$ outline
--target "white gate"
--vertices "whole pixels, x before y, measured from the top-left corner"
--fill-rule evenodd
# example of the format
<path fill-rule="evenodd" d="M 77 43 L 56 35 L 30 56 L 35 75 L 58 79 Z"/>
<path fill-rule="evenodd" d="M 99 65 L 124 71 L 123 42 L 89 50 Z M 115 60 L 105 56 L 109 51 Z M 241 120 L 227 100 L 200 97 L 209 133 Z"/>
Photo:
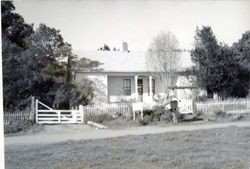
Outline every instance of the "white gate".
<path fill-rule="evenodd" d="M 81 106 L 79 106 L 79 110 L 55 110 L 46 105 L 45 104 L 38 100 L 36 100 L 36 104 L 35 108 L 36 114 L 36 122 L 39 123 L 46 124 L 65 123 L 82 123 L 84 122 L 83 107 Z M 43 107 L 43 109 L 39 109 L 39 107 Z"/>

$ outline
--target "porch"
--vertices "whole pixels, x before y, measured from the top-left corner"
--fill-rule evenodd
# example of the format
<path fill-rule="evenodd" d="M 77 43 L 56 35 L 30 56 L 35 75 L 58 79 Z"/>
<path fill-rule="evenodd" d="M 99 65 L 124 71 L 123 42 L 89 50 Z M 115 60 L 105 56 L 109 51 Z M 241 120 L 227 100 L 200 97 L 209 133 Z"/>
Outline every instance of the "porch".
<path fill-rule="evenodd" d="M 146 103 L 153 103 L 153 97 L 154 95 L 162 92 L 158 82 L 157 84 L 157 79 L 151 75 L 139 74 L 135 74 L 137 75 L 108 75 L 107 78 L 107 90 L 108 102 L 123 102 L 138 101 Z"/>

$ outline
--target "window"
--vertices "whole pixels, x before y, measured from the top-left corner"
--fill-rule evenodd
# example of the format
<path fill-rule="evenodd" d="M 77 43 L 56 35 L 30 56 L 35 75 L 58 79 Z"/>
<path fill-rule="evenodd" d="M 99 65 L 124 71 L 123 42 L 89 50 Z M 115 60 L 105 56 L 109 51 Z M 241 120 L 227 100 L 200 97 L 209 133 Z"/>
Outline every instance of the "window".
<path fill-rule="evenodd" d="M 123 87 L 124 95 L 131 95 L 131 80 L 129 79 L 124 79 L 123 82 Z"/>
<path fill-rule="evenodd" d="M 152 92 L 154 96 L 155 94 L 155 79 L 152 79 Z M 148 80 L 148 95 L 150 95 L 150 90 L 149 85 L 150 87 L 149 82 L 149 78 Z"/>

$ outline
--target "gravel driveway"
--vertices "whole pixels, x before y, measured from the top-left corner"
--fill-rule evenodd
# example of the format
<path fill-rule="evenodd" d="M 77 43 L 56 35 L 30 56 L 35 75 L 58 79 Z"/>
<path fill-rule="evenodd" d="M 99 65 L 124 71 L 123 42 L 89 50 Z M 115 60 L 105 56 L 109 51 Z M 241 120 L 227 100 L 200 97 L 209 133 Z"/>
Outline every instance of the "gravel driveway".
<path fill-rule="evenodd" d="M 16 145 L 46 144 L 57 143 L 72 140 L 76 140 L 74 141 L 81 140 L 96 139 L 107 138 L 118 137 L 130 135 L 141 135 L 161 133 L 172 132 L 187 131 L 191 131 L 204 129 L 223 128 L 231 126 L 242 127 L 250 127 L 250 121 L 245 122 L 215 123 L 202 124 L 182 125 L 184 124 L 178 125 L 165 127 L 153 126 L 147 126 L 128 128 L 118 130 L 110 129 L 99 130 L 94 128 L 92 128 L 86 125 L 44 125 L 44 129 L 34 134 L 33 133 L 29 134 L 22 135 L 16 136 L 9 136 L 5 137 L 5 146 Z"/>

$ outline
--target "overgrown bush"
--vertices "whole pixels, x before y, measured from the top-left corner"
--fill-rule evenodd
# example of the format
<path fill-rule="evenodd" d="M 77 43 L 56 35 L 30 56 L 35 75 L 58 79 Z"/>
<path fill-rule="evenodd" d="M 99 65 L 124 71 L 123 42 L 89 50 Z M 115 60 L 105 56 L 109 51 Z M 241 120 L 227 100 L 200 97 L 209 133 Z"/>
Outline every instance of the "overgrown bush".
<path fill-rule="evenodd" d="M 173 121 L 172 111 L 171 113 L 169 110 L 165 110 L 165 106 L 161 106 L 157 105 L 152 108 L 152 110 L 144 110 L 143 113 L 144 115 L 143 119 L 140 119 L 140 116 L 138 116 L 139 124 L 142 125 L 146 125 L 152 122 L 154 122 L 163 121 L 168 123 Z M 179 114 L 178 117 L 180 120 L 180 122 L 183 118 L 183 116 Z"/>
<path fill-rule="evenodd" d="M 217 111 L 214 113 L 217 118 L 225 118 L 227 114 L 226 112 L 222 111 Z"/>
<path fill-rule="evenodd" d="M 217 111 L 212 113 L 206 114 L 202 114 L 203 119 L 207 119 L 209 121 L 223 122 L 232 121 L 249 120 L 250 120 L 250 116 L 249 112 L 243 113 L 237 114 L 239 113 L 232 113 L 221 111 Z"/>
<path fill-rule="evenodd" d="M 90 114 L 85 116 L 86 121 L 92 121 L 97 123 L 101 123 L 105 121 L 109 121 L 113 119 L 113 117 L 107 114 L 100 114 L 98 115 L 94 114 Z"/>
<path fill-rule="evenodd" d="M 4 125 L 4 134 L 12 134 L 26 131 L 34 125 L 34 122 L 30 121 L 21 121 L 17 122 L 14 122 L 7 125 Z"/>
<path fill-rule="evenodd" d="M 94 96 L 93 82 L 88 80 L 84 80 L 81 84 L 75 85 L 76 84 L 66 83 L 64 84 L 57 90 L 54 102 L 54 106 L 55 104 L 57 108 L 64 109 L 68 109 L 71 107 L 69 106 L 87 105 L 90 103 Z"/>

